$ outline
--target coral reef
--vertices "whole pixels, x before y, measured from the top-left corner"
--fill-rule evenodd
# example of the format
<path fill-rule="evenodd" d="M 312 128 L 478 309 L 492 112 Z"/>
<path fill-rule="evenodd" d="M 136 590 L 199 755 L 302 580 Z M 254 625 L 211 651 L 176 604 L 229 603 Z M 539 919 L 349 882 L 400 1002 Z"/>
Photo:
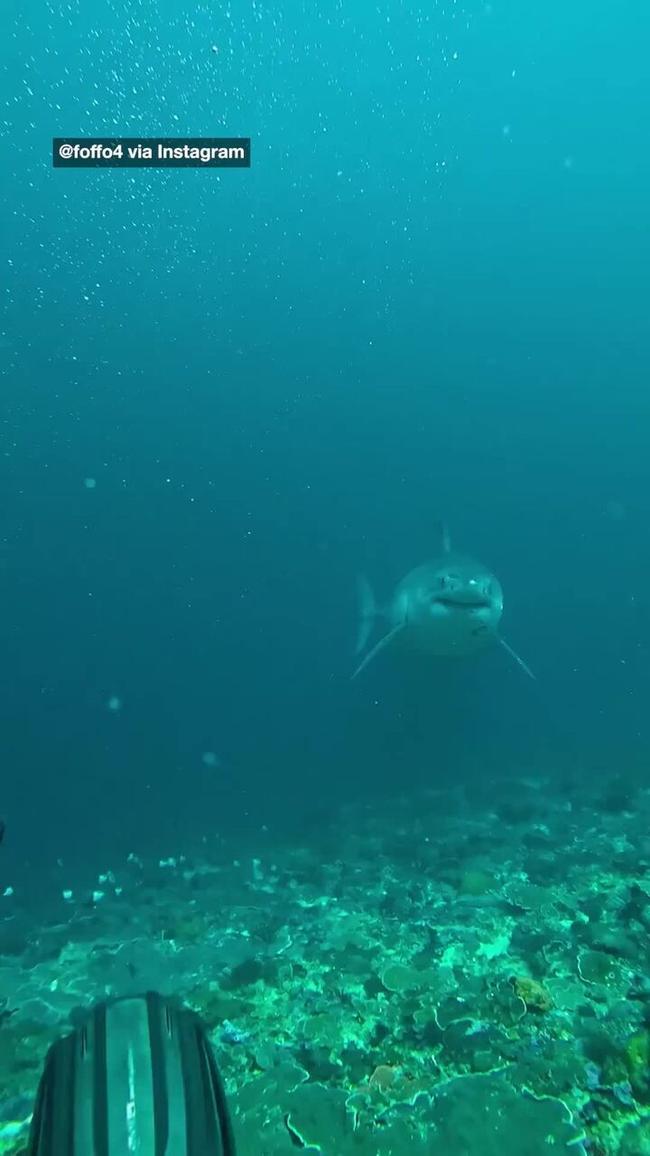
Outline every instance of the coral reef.
<path fill-rule="evenodd" d="M 369 1154 L 449 1152 L 542 1156 L 548 1149 L 602 1156 L 650 1153 L 650 984 L 647 979 L 647 937 L 650 926 L 650 794 L 639 789 L 633 812 L 609 806 L 595 825 L 593 806 L 567 808 L 561 787 L 530 779 L 493 786 L 489 805 L 434 791 L 370 809 L 350 807 L 306 846 L 280 841 L 228 847 L 223 838 L 153 864 L 133 857 L 95 880 L 75 881 L 40 907 L 37 921 L 19 894 L 7 894 L 0 926 L 0 1152 L 15 1152 L 22 1146 L 41 1061 L 49 1043 L 92 999 L 154 987 L 177 994 L 203 1015 L 210 1029 L 232 1102 L 242 1155 L 258 1153 L 261 1132 L 268 1156 L 296 1150 Z"/>

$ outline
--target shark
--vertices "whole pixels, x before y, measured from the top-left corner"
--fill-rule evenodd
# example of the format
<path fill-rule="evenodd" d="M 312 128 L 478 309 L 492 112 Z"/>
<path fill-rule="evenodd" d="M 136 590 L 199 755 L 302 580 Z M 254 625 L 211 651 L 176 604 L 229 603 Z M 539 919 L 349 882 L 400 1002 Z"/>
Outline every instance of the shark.
<path fill-rule="evenodd" d="M 414 568 L 398 583 L 386 607 L 378 607 L 372 588 L 365 577 L 358 578 L 360 617 L 356 653 L 360 660 L 351 678 L 356 679 L 382 651 L 395 648 L 442 657 L 466 656 L 482 651 L 495 644 L 500 645 L 530 678 L 535 678 L 530 668 L 498 632 L 504 607 L 501 583 L 482 563 L 452 550 L 448 529 L 442 526 L 442 552 L 439 556 Z M 378 641 L 368 650 L 368 643 L 376 624 L 383 622 L 385 629 Z"/>

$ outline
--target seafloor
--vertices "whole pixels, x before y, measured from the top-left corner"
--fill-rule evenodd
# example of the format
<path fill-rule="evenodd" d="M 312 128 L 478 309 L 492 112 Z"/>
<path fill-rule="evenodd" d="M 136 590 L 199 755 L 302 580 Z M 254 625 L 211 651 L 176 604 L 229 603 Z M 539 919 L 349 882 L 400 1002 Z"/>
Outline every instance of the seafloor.
<path fill-rule="evenodd" d="M 650 1151 L 650 791 L 619 780 L 573 790 L 537 779 L 518 779 L 475 792 L 442 790 L 345 809 L 304 846 L 271 839 L 267 832 L 245 857 L 223 839 L 206 840 L 197 854 L 177 846 L 161 863 L 145 862 L 135 854 L 96 881 L 95 888 L 60 897 L 37 926 L 21 907 L 20 894 L 4 894 L 0 935 L 0 1147 L 8 1153 L 24 1147 L 33 1096 L 47 1045 L 95 998 L 153 988 L 180 996 L 207 1020 L 230 1097 L 241 1156 L 288 1156 L 300 1148 L 333 1156 L 416 1156 L 548 1156 L 549 1151 L 636 1156 Z"/>

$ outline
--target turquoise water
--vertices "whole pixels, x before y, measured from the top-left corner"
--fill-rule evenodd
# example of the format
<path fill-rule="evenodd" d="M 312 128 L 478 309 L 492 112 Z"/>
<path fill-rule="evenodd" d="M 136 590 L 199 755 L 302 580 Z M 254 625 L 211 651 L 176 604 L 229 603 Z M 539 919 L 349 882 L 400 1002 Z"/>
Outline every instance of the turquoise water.
<path fill-rule="evenodd" d="M 367 883 L 372 943 L 381 941 L 384 917 L 411 929 L 401 966 L 426 949 L 419 925 L 452 888 L 467 912 L 465 872 L 488 872 L 505 906 L 464 917 L 494 945 L 517 914 L 502 890 L 511 871 L 548 888 L 576 868 L 566 910 L 542 919 L 549 941 L 576 925 L 575 952 L 612 949 L 580 938 L 588 887 L 578 861 L 592 861 L 594 883 L 612 902 L 594 923 L 615 924 L 630 974 L 611 988 L 625 1006 L 626 1028 L 605 1033 L 615 1056 L 608 1088 L 635 1077 L 645 1005 L 628 994 L 646 971 L 643 826 L 647 807 L 650 518 L 648 347 L 648 12 L 639 2 L 366 4 L 69 3 L 65 6 L 8 0 L 0 89 L 3 121 L 0 486 L 0 634 L 4 671 L 0 732 L 3 902 L 6 1007 L 15 996 L 12 970 L 48 926 L 58 962 L 69 928 L 95 911 L 94 936 L 126 935 L 121 914 L 99 917 L 92 899 L 137 856 L 160 884 L 158 862 L 251 861 L 304 855 L 300 902 L 338 893 L 324 866 L 345 856 Z M 386 647 L 353 684 L 357 573 L 366 574 L 382 608 L 405 573 L 441 552 L 441 520 L 455 548 L 479 558 L 504 587 L 503 636 L 536 675 L 533 682 L 499 645 L 460 661 Z M 250 169 L 60 169 L 52 166 L 52 137 L 250 137 Z M 563 982 L 574 964 L 535 943 L 531 915 L 495 967 L 499 975 Z M 567 988 L 550 1037 L 578 1034 L 583 1064 L 561 1087 L 568 1098 L 585 1085 L 584 1063 L 596 1063 Z M 347 1052 L 346 1096 L 381 1064 L 408 1068 L 407 1049 L 423 1050 L 419 1027 L 362 1071 Z M 77 974 L 71 999 L 37 1022 L 52 1031 L 96 986 Z M 439 859 L 421 866 L 420 811 L 433 815 Z M 351 945 L 346 958 L 346 991 L 360 967 L 376 1020 L 378 995 Z M 442 1061 L 447 1074 L 479 1068 L 456 1050 Z M 408 854 L 390 831 L 399 795 Z M 290 1032 L 291 1062 L 306 1064 L 301 1033 Z M 293 967 L 315 968 L 316 932 L 310 942 Z M 338 894 L 347 910 L 362 902 L 349 879 Z M 512 825 L 501 843 L 493 836 L 499 807 Z M 174 883 L 169 892 L 174 924 L 186 899 Z M 609 874 L 612 856 L 629 853 L 615 886 Z M 228 903 L 239 909 L 241 881 L 227 880 Z M 255 1021 L 268 992 L 239 1011 Z M 333 1079 L 320 1053 L 310 1078 Z M 512 1063 L 492 1039 L 481 1055 Z M 121 882 L 137 923 L 138 901 L 127 879 Z M 548 802 L 529 811 L 530 783 Z M 454 904 L 441 915 L 445 929 L 459 923 Z M 468 964 L 478 945 L 468 938 L 459 956 Z M 386 880 L 374 875 L 375 855 L 385 856 Z M 195 960 L 178 981 L 188 997 Z M 431 946 L 437 967 L 450 944 Z M 594 1112 L 613 1119 L 612 1098 Z"/>

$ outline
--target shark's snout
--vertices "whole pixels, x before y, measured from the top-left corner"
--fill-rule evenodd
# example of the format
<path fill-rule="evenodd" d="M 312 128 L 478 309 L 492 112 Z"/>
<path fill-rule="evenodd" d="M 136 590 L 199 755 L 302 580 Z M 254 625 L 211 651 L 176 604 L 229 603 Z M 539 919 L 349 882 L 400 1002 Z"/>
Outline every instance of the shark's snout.
<path fill-rule="evenodd" d="M 439 588 L 434 591 L 431 598 L 431 603 L 452 608 L 462 608 L 475 609 L 488 608 L 492 606 L 494 599 L 490 584 L 476 579 L 463 579 L 453 576 L 447 576 L 441 579 Z"/>

